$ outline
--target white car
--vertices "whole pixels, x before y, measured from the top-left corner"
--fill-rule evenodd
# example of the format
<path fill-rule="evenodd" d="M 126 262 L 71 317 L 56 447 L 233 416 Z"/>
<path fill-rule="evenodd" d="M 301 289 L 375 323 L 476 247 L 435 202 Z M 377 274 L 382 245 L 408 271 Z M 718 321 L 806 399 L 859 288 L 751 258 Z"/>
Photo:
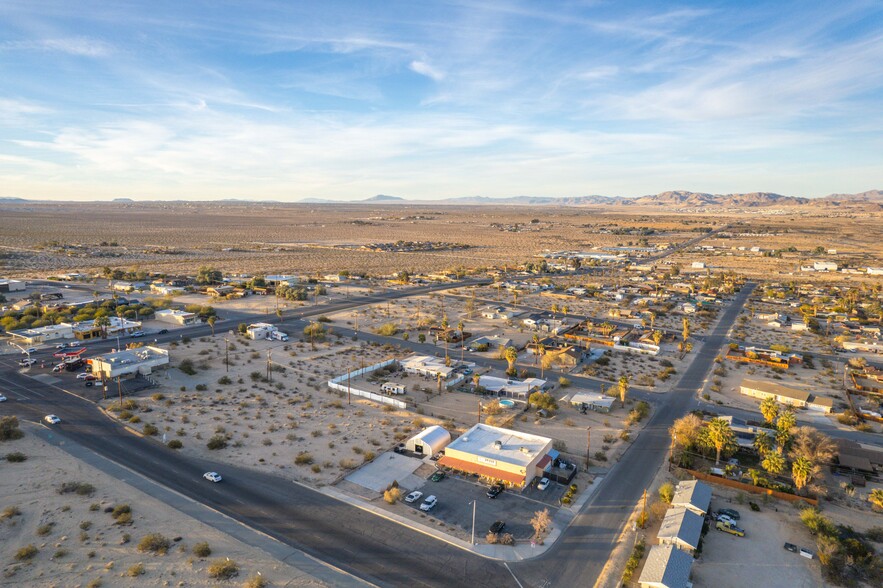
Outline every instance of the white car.
<path fill-rule="evenodd" d="M 717 521 L 720 522 L 731 525 L 736 525 L 736 521 L 729 516 L 727 515 L 722 514 L 718 514 L 717 517 Z"/>
<path fill-rule="evenodd" d="M 94 375 L 88 372 L 85 372 L 77 374 L 76 378 L 79 380 L 92 380 L 96 379 Z"/>
<path fill-rule="evenodd" d="M 538 483 L 537 485 L 537 489 L 541 491 L 547 489 L 550 484 L 550 480 L 547 478 L 543 477 Z"/>
<path fill-rule="evenodd" d="M 63 349 L 67 347 L 67 344 L 63 343 L 61 343 L 56 345 L 55 344 L 55 349 Z"/>
<path fill-rule="evenodd" d="M 31 347 L 21 351 L 22 354 L 30 354 L 35 353 L 38 351 L 37 348 Z"/>
<path fill-rule="evenodd" d="M 144 331 L 136 331 L 131 333 L 131 337 L 135 338 L 139 337 L 143 337 L 145 335 Z"/>
<path fill-rule="evenodd" d="M 0 402 L 4 402 L 8 400 L 4 395 L 0 394 Z"/>
<path fill-rule="evenodd" d="M 437 498 L 433 495 L 427 497 L 425 501 L 421 504 L 419 508 L 421 511 L 428 512 L 436 506 L 437 502 Z"/>
<path fill-rule="evenodd" d="M 413 491 L 406 496 L 404 500 L 408 503 L 413 503 L 423 497 L 423 493 L 419 491 Z"/>
<path fill-rule="evenodd" d="M 51 414 L 46 416 L 45 415 L 44 419 L 47 423 L 52 424 L 57 424 L 61 422 L 61 420 L 58 416 Z"/>
<path fill-rule="evenodd" d="M 216 483 L 222 481 L 222 478 L 218 473 L 214 472 L 208 472 L 203 475 L 203 477 L 207 480 Z"/>
<path fill-rule="evenodd" d="M 20 366 L 24 367 L 28 367 L 35 364 L 38 360 L 31 358 L 27 358 L 29 359 L 23 359 L 18 362 Z"/>

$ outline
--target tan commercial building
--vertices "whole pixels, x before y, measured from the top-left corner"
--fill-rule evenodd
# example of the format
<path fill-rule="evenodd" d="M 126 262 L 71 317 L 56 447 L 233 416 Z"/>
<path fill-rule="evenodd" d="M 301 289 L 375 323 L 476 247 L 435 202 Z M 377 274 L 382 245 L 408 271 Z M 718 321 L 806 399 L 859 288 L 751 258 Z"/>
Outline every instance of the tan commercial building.
<path fill-rule="evenodd" d="M 511 486 L 522 487 L 527 485 L 551 463 L 552 439 L 544 437 L 478 423 L 445 448 L 445 455 L 439 460 L 440 464 L 462 472 L 478 475 L 487 480 L 504 483 Z"/>

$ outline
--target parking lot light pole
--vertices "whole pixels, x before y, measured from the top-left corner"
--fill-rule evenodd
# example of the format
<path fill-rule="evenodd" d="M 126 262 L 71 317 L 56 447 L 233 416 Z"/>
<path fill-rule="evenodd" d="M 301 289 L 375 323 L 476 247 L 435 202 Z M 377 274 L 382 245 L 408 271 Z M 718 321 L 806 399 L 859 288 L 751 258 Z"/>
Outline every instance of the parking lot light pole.
<path fill-rule="evenodd" d="M 476 513 L 477 499 L 472 501 L 473 506 L 472 527 L 472 532 L 471 543 L 473 546 L 476 544 L 475 539 L 475 523 Z"/>

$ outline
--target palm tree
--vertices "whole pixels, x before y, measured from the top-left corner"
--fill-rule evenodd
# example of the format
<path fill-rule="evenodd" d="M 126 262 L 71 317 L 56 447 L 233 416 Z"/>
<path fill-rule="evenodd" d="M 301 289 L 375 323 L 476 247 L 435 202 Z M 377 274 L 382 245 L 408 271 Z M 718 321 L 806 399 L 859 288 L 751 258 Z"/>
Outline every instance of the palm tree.
<path fill-rule="evenodd" d="M 215 332 L 214 326 L 217 320 L 217 317 L 213 315 L 213 316 L 208 317 L 206 321 L 207 323 L 210 327 L 212 332 L 212 336 L 214 336 Z"/>
<path fill-rule="evenodd" d="M 728 422 L 720 418 L 715 418 L 710 421 L 706 427 L 707 443 L 716 450 L 716 458 L 715 465 L 719 464 L 722 451 L 735 445 L 735 435 Z"/>
<path fill-rule="evenodd" d="M 540 359 L 541 374 L 541 378 L 545 377 L 544 376 L 545 362 L 545 354 L 546 352 L 544 344 L 538 344 L 537 351 L 539 355 Z"/>
<path fill-rule="evenodd" d="M 656 317 L 656 313 L 652 311 L 649 312 L 650 324 L 650 328 L 653 330 Z"/>
<path fill-rule="evenodd" d="M 516 361 L 518 356 L 517 349 L 510 346 L 505 349 L 504 356 L 508 364 L 507 374 L 514 376 L 517 372 L 515 366 Z"/>
<path fill-rule="evenodd" d="M 766 422 L 771 425 L 774 424 L 779 413 L 779 405 L 774 397 L 768 397 L 760 402 L 760 410 Z"/>
<path fill-rule="evenodd" d="M 764 459 L 762 460 L 761 465 L 764 469 L 766 471 L 773 475 L 777 475 L 784 471 L 786 463 L 784 457 L 778 453 L 770 451 L 772 452 L 767 453 Z"/>
<path fill-rule="evenodd" d="M 629 388 L 629 379 L 627 375 L 624 375 L 619 378 L 618 385 L 619 393 L 621 401 L 623 408 L 626 399 Z"/>
<path fill-rule="evenodd" d="M 773 439 L 766 433 L 762 431 L 756 435 L 753 444 L 755 449 L 761 457 L 766 456 L 772 449 Z"/>
<path fill-rule="evenodd" d="M 450 361 L 448 353 L 448 334 L 449 324 L 448 319 L 445 313 L 441 324 L 445 345 L 445 364 L 449 365 Z"/>
<path fill-rule="evenodd" d="M 792 410 L 788 409 L 780 414 L 777 421 L 777 431 L 775 436 L 777 445 L 777 451 L 782 454 L 790 445 L 793 436 L 792 432 L 796 424 L 796 418 Z"/>
<path fill-rule="evenodd" d="M 102 328 L 102 338 L 107 338 L 107 328 L 111 323 L 107 316 L 100 316 L 94 319 L 94 326 Z"/>
<path fill-rule="evenodd" d="M 797 489 L 800 490 L 812 480 L 815 468 L 813 464 L 807 459 L 803 457 L 799 457 L 792 463 L 792 478 Z"/>
<path fill-rule="evenodd" d="M 683 329 L 682 331 L 683 341 L 686 342 L 690 335 L 690 327 L 689 318 L 685 316 L 683 319 Z"/>

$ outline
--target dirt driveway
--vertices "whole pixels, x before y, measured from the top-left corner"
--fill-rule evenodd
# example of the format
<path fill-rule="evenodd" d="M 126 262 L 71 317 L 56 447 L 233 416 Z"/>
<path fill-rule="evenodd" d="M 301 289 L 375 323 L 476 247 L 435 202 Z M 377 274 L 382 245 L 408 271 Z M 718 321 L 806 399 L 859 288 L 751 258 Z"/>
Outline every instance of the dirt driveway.
<path fill-rule="evenodd" d="M 788 542 L 815 552 L 815 543 L 806 528 L 800 523 L 798 511 L 788 505 L 772 503 L 768 505 L 760 504 L 761 512 L 752 512 L 747 505 L 732 504 L 722 499 L 717 498 L 712 501 L 712 509 L 725 508 L 734 508 L 742 515 L 738 525 L 746 531 L 746 537 L 740 538 L 718 531 L 713 526 L 704 538 L 702 555 L 693 566 L 692 580 L 695 586 L 713 586 L 717 588 L 742 588 L 746 586 L 794 588 L 812 588 L 824 585 L 818 559 L 810 560 L 783 549 L 784 542 Z"/>

